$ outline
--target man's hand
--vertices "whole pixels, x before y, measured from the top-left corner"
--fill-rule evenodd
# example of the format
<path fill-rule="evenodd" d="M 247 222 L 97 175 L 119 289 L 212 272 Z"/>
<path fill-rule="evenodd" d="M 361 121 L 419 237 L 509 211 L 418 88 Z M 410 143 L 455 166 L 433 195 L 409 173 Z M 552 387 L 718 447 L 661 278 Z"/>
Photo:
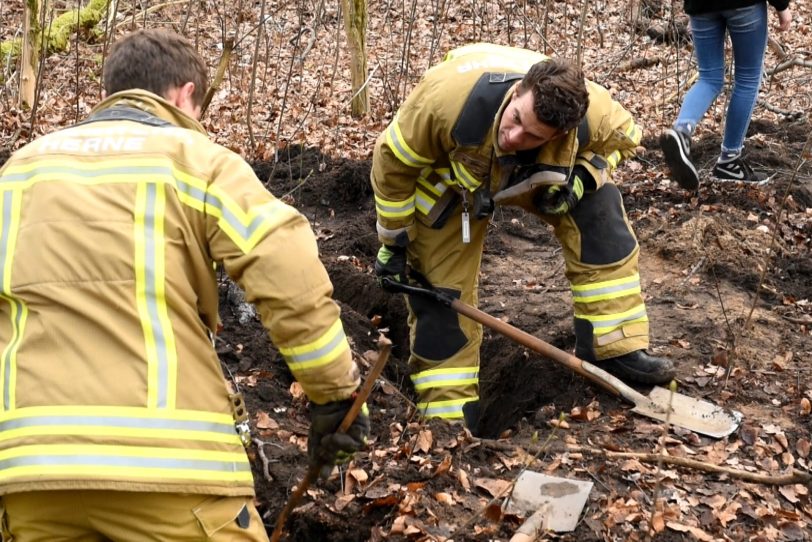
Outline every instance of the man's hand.
<path fill-rule="evenodd" d="M 366 402 L 346 433 L 335 433 L 354 402 L 351 398 L 346 400 L 332 402 L 322 405 L 312 404 L 310 413 L 311 423 L 308 439 L 308 453 L 310 465 L 321 465 L 320 478 L 327 478 L 335 465 L 347 462 L 354 453 L 366 445 L 370 430 L 370 424 Z"/>
<path fill-rule="evenodd" d="M 391 276 L 396 280 L 400 282 L 406 282 L 406 269 L 407 259 L 405 247 L 390 245 L 382 245 L 378 252 L 376 261 L 374 267 L 375 274 L 380 278 Z"/>
<path fill-rule="evenodd" d="M 583 166 L 578 165 L 574 167 L 572 172 L 566 185 L 554 185 L 545 190 L 538 192 L 533 201 L 540 213 L 559 216 L 569 213 L 578 203 L 582 197 L 584 192 L 584 183 L 592 178 L 590 174 Z"/>

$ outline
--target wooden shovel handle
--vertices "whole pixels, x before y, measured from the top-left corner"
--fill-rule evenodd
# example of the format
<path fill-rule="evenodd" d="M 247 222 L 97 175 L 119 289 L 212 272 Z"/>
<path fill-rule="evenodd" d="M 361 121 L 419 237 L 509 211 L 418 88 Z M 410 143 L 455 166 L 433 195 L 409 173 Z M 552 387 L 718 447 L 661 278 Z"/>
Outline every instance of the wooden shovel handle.
<path fill-rule="evenodd" d="M 612 375 L 590 363 L 582 360 L 534 336 L 480 310 L 455 299 L 450 304 L 451 309 L 475 321 L 500 333 L 518 343 L 572 370 L 587 379 L 599 385 L 608 391 L 627 400 L 633 404 L 637 404 L 641 401 L 647 402 L 644 396 Z"/>
<path fill-rule="evenodd" d="M 381 335 L 378 342 L 379 347 L 378 358 L 369 373 L 361 388 L 357 392 L 353 403 L 336 431 L 338 433 L 345 433 L 352 424 L 366 401 L 376 381 L 381 374 L 391 352 L 392 344 L 390 340 Z M 279 542 L 287 518 L 310 485 L 316 481 L 323 465 L 316 463 L 310 466 L 304 478 L 291 495 L 283 509 L 278 516 L 274 530 L 270 539 L 271 542 Z"/>

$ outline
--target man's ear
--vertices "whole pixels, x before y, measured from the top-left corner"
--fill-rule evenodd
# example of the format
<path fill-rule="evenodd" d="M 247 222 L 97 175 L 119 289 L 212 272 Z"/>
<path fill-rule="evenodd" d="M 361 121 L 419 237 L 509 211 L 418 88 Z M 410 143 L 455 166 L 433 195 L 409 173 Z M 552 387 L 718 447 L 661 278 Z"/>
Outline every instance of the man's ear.
<path fill-rule="evenodd" d="M 192 98 L 195 90 L 195 84 L 192 82 L 185 82 L 179 89 L 176 97 L 176 101 L 175 105 L 181 109 L 185 109 L 188 105 L 193 107 L 193 102 Z"/>

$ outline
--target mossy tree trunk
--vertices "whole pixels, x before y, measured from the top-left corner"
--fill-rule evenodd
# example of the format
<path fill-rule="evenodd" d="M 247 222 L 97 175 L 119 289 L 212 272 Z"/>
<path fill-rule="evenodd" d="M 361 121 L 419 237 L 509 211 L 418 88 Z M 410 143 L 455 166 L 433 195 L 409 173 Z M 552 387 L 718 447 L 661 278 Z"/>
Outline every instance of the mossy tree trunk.
<path fill-rule="evenodd" d="M 22 48 L 22 59 L 20 77 L 20 88 L 19 97 L 20 105 L 32 107 L 34 102 L 36 92 L 37 76 L 39 69 L 39 54 L 41 39 L 40 16 L 42 8 L 42 0 L 26 0 L 24 14 L 24 26 Z"/>
<path fill-rule="evenodd" d="M 46 11 L 46 0 L 25 0 L 26 4 L 25 23 L 25 35 L 23 39 L 18 38 L 0 42 L 0 61 L 5 62 L 10 59 L 12 66 L 23 52 L 23 43 L 33 36 L 34 42 L 30 50 L 38 56 L 43 49 L 41 40 L 45 39 L 45 51 L 50 52 L 61 52 L 67 50 L 70 40 L 70 36 L 79 28 L 91 29 L 104 17 L 110 0 L 89 0 L 86 6 L 79 9 L 73 9 L 63 13 L 50 22 L 44 23 L 44 28 L 40 28 L 42 13 Z M 36 5 L 36 14 L 31 13 Z M 35 30 L 35 34 L 30 36 L 31 30 Z M 35 80 L 30 83 L 35 84 Z"/>
<path fill-rule="evenodd" d="M 366 114 L 369 107 L 367 88 L 365 84 L 367 75 L 366 33 L 367 23 L 367 7 L 366 0 L 342 0 L 345 28 L 351 54 L 351 67 L 353 96 L 351 106 L 352 117 L 357 118 Z"/>

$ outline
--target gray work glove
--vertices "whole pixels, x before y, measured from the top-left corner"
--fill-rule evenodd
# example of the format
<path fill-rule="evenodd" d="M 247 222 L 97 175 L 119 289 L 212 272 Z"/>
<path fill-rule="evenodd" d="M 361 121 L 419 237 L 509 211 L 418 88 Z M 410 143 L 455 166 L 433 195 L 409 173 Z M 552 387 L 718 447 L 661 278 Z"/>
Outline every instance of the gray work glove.
<path fill-rule="evenodd" d="M 353 399 L 346 400 L 331 402 L 321 405 L 311 403 L 310 410 L 311 424 L 308 437 L 308 453 L 310 465 L 321 465 L 320 478 L 327 478 L 335 465 L 347 462 L 354 453 L 365 446 L 370 432 L 370 423 L 366 402 L 345 434 L 336 432 L 353 403 Z"/>

